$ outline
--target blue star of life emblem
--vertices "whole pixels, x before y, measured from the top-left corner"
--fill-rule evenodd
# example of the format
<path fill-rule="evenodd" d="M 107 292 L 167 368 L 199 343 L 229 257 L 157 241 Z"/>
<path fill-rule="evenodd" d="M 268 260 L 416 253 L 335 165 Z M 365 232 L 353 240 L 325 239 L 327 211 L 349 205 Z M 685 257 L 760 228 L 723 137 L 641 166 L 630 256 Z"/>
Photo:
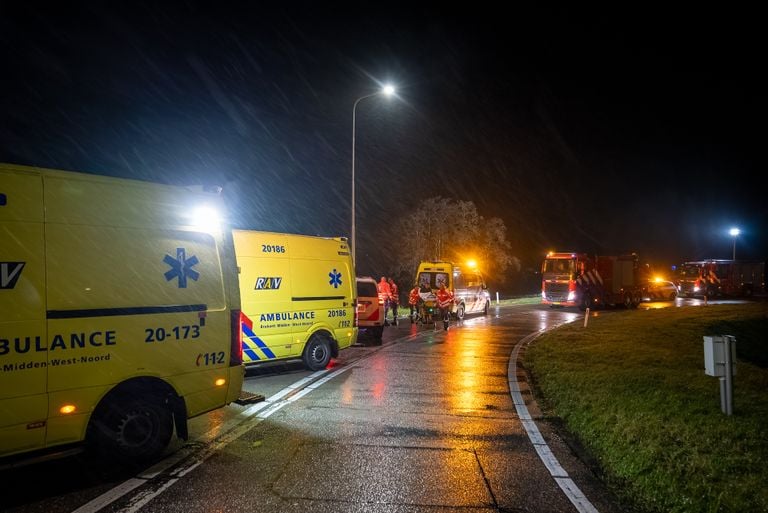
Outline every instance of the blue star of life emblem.
<path fill-rule="evenodd" d="M 329 273 L 329 275 L 330 279 L 329 284 L 334 286 L 334 288 L 338 288 L 341 284 L 341 273 L 337 272 L 337 270 L 333 268 L 333 271 Z"/>
<path fill-rule="evenodd" d="M 178 278 L 178 288 L 187 288 L 187 278 L 197 281 L 200 275 L 192 267 L 200 262 L 196 256 L 186 259 L 184 248 L 177 248 L 177 256 L 175 259 L 169 255 L 165 255 L 163 262 L 169 265 L 172 268 L 164 274 L 167 281 Z"/>

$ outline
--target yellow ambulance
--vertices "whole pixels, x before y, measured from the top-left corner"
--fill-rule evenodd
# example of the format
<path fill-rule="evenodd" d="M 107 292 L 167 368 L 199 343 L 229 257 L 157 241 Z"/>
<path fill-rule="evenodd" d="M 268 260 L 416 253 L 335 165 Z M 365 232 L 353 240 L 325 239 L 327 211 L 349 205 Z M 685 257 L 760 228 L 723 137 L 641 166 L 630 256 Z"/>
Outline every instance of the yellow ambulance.
<path fill-rule="evenodd" d="M 0 457 L 31 456 L 50 451 L 64 453 L 89 444 L 111 458 L 127 462 L 146 462 L 161 456 L 175 431 L 180 438 L 187 438 L 187 419 L 221 407 L 239 398 L 244 375 L 240 349 L 240 303 L 232 233 L 216 221 L 215 211 L 224 212 L 218 192 L 0 163 Z"/>
<path fill-rule="evenodd" d="M 454 303 L 452 307 L 452 318 L 462 320 L 466 314 L 482 313 L 486 316 L 489 312 L 491 299 L 482 274 L 475 266 L 469 264 L 463 265 L 445 261 L 421 261 L 418 267 L 415 280 L 420 289 L 420 295 L 427 315 L 434 315 L 437 311 L 436 293 L 441 283 L 454 294 Z"/>
<path fill-rule="evenodd" d="M 358 335 L 354 267 L 346 238 L 338 237 L 334 238 L 244 230 L 233 230 L 236 258 L 240 273 L 239 279 L 242 304 L 242 344 L 243 360 L 246 365 L 301 358 L 309 370 L 323 369 L 343 349 L 355 343 Z"/>

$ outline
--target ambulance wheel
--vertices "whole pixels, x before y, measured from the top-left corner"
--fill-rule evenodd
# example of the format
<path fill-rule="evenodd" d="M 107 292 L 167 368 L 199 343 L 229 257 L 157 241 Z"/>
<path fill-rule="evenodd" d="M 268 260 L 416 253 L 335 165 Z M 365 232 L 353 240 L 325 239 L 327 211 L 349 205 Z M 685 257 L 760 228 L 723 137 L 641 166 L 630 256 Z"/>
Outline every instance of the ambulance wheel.
<path fill-rule="evenodd" d="M 461 320 L 464 318 L 465 314 L 465 306 L 464 304 L 460 304 L 459 306 L 458 304 L 457 310 L 455 316 L 456 320 Z"/>
<path fill-rule="evenodd" d="M 99 452 L 125 463 L 143 463 L 152 461 L 158 458 L 169 444 L 173 431 L 173 418 L 170 410 L 158 400 L 133 398 L 123 395 L 100 406 L 94 413 L 92 428 L 93 442 Z"/>
<path fill-rule="evenodd" d="M 382 343 L 383 330 L 383 326 L 377 326 L 373 328 L 372 327 L 371 334 L 375 344 L 377 345 L 381 345 Z"/>
<path fill-rule="evenodd" d="M 579 304 L 579 308 L 581 311 L 585 311 L 589 308 L 591 307 L 592 299 L 591 295 L 589 293 L 585 293 L 581 295 L 581 300 Z"/>
<path fill-rule="evenodd" d="M 490 303 L 488 302 L 486 302 L 484 306 L 484 308 L 483 312 L 486 317 L 489 313 Z"/>
<path fill-rule="evenodd" d="M 624 304 L 625 308 L 629 309 L 633 306 L 633 301 L 632 294 L 628 292 L 624 296 Z"/>
<path fill-rule="evenodd" d="M 327 337 L 319 335 L 313 335 L 307 343 L 302 358 L 305 365 L 308 369 L 315 371 L 325 369 L 331 360 L 331 348 Z"/>

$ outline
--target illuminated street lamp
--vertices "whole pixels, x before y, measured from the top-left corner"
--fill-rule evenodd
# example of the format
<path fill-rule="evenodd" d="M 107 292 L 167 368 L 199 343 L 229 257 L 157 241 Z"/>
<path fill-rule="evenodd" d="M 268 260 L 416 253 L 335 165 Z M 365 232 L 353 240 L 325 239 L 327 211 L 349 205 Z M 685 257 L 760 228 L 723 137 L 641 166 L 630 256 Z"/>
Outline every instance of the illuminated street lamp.
<path fill-rule="evenodd" d="M 382 89 L 374 93 L 360 97 L 355 101 L 353 106 L 352 129 L 352 184 L 351 207 L 351 251 L 353 264 L 356 264 L 356 230 L 355 193 L 355 152 L 356 122 L 356 109 L 359 102 L 363 100 L 374 96 L 383 95 L 388 97 L 394 95 L 396 89 L 391 85 L 385 85 Z"/>
<path fill-rule="evenodd" d="M 732 259 L 735 260 L 736 258 L 736 239 L 740 233 L 740 229 L 735 227 L 730 229 L 729 233 L 733 238 L 733 252 Z"/>

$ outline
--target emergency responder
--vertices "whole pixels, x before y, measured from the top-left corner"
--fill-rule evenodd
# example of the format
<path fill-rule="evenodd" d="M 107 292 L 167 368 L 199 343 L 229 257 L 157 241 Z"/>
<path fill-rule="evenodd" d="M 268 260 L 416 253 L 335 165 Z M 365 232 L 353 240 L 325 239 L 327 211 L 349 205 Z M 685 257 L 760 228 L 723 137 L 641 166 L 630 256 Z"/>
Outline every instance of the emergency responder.
<path fill-rule="evenodd" d="M 408 299 L 410 311 L 410 316 L 411 324 L 415 323 L 419 318 L 419 303 L 421 299 L 420 296 L 420 288 L 416 283 L 409 293 L 409 297 Z"/>
<path fill-rule="evenodd" d="M 387 312 L 389 303 L 391 298 L 391 289 L 386 277 L 382 276 L 377 284 L 378 295 L 380 300 L 384 306 L 384 325 L 389 327 L 389 323 L 386 319 Z"/>
<path fill-rule="evenodd" d="M 453 304 L 454 298 L 452 292 L 446 288 L 444 283 L 442 281 L 436 295 L 437 303 L 443 322 L 444 330 L 448 330 L 452 304 Z"/>
<path fill-rule="evenodd" d="M 393 314 L 393 322 L 396 327 L 398 324 L 398 316 L 399 298 L 399 294 L 398 287 L 391 276 L 388 281 L 390 288 L 390 302 L 389 307 Z M 385 309 L 385 320 L 386 318 L 386 307 Z"/>

